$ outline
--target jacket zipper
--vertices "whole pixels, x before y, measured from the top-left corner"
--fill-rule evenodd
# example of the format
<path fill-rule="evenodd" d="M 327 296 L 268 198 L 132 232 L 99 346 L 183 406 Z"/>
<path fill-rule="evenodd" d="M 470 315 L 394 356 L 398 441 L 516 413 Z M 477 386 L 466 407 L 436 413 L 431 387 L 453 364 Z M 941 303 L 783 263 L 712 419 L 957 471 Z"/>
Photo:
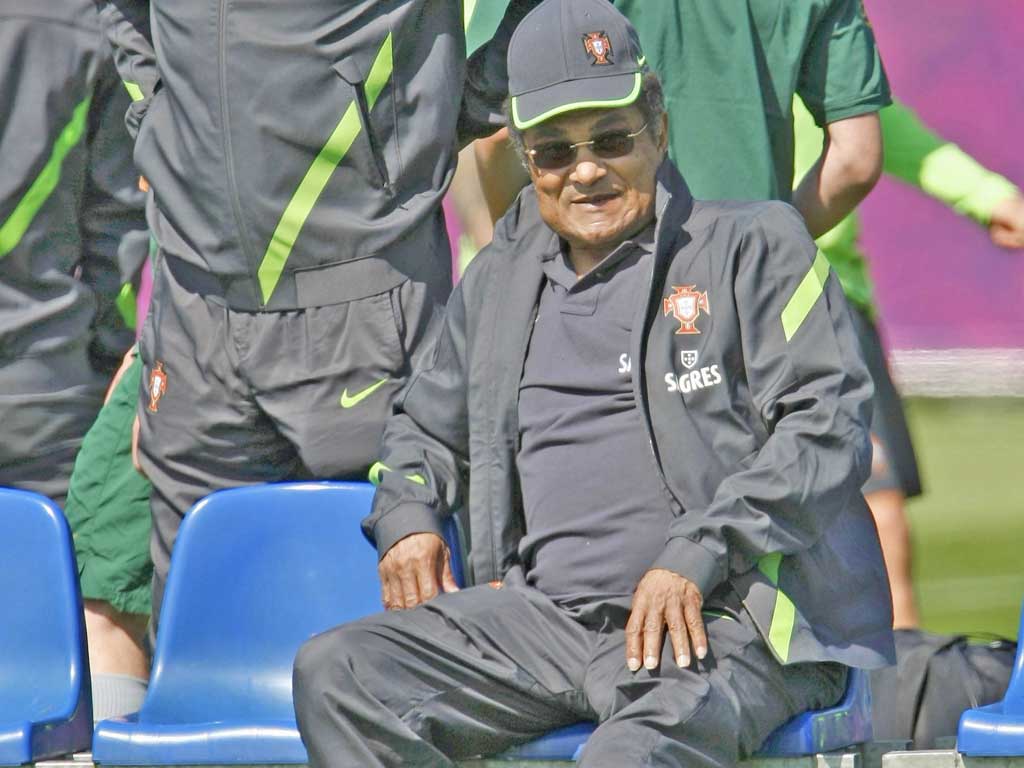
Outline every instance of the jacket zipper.
<path fill-rule="evenodd" d="M 248 265 L 258 264 L 250 252 L 245 230 L 234 167 L 229 114 L 227 102 L 226 26 L 227 6 L 228 0 L 218 0 L 218 64 L 219 80 L 218 85 L 221 119 L 222 144 L 226 171 L 229 198 L 233 215 L 239 247 Z M 251 277 L 258 303 L 262 309 L 267 303 L 263 300 L 257 270 L 251 269 Z"/>
<path fill-rule="evenodd" d="M 385 159 L 381 150 L 379 139 L 376 134 L 370 120 L 370 110 L 366 96 L 365 83 L 360 83 L 354 87 L 357 105 L 370 149 L 372 159 L 378 173 L 383 190 L 393 196 L 393 190 Z"/>

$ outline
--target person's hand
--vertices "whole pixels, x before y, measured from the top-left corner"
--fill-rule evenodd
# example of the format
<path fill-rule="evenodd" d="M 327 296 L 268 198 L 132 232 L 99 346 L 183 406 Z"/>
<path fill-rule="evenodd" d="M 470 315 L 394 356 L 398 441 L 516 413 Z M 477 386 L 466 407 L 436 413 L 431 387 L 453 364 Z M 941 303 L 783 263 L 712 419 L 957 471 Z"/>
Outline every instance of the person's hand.
<path fill-rule="evenodd" d="M 667 569 L 650 569 L 642 578 L 634 593 L 630 617 L 625 630 L 627 667 L 635 673 L 642 666 L 649 670 L 658 668 L 665 629 L 667 625 L 678 667 L 689 667 L 691 643 L 698 659 L 703 659 L 707 652 L 707 639 L 701 610 L 703 599 L 699 589 L 687 579 Z"/>
<path fill-rule="evenodd" d="M 434 597 L 440 592 L 454 592 L 459 590 L 452 574 L 448 549 L 443 539 L 432 533 L 415 533 L 401 539 L 389 549 L 379 563 L 378 568 L 382 591 L 382 599 L 385 609 L 391 610 L 412 608 Z"/>
<path fill-rule="evenodd" d="M 990 238 L 995 245 L 1008 249 L 1024 249 L 1024 198 L 1019 194 L 1001 201 L 994 206 L 990 216 L 989 227 Z"/>

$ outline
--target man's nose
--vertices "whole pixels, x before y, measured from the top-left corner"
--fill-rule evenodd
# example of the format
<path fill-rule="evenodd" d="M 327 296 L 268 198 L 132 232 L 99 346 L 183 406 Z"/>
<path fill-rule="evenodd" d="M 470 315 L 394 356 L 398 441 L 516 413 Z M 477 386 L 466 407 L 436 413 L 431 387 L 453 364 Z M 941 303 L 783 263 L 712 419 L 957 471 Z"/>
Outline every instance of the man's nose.
<path fill-rule="evenodd" d="M 577 150 L 578 154 L 576 162 L 571 175 L 574 182 L 584 185 L 590 185 L 598 181 L 606 175 L 607 171 L 602 160 L 592 153 L 589 147 L 582 147 Z"/>

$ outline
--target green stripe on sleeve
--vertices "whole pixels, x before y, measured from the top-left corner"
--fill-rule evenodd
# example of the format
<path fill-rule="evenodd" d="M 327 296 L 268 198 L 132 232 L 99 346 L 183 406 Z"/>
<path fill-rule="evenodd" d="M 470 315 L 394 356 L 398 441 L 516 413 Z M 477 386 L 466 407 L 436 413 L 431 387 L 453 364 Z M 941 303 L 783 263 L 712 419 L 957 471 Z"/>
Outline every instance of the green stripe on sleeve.
<path fill-rule="evenodd" d="M 131 97 L 132 101 L 139 101 L 144 99 L 144 95 L 140 87 L 137 83 L 129 81 L 122 81 L 124 86 Z"/>
<path fill-rule="evenodd" d="M 773 611 L 768 640 L 782 662 L 786 664 L 788 660 L 795 621 L 795 606 L 788 596 L 779 588 L 779 575 L 782 559 L 782 553 L 772 553 L 761 558 L 758 564 L 758 569 L 769 579 L 776 589 L 776 601 Z"/>
<path fill-rule="evenodd" d="M 812 265 L 781 313 L 781 318 L 786 342 L 790 341 L 804 321 L 815 303 L 822 293 L 824 284 L 829 272 L 829 264 L 823 253 L 819 249 Z"/>
<path fill-rule="evenodd" d="M 302 179 L 278 222 L 257 272 L 263 303 L 269 302 L 300 232 L 333 173 L 353 144 L 361 129 L 357 105 L 354 100 L 348 106 L 340 121 Z M 375 59 L 365 83 L 367 102 L 371 108 L 390 78 L 393 70 L 392 51 L 392 37 L 389 33 Z"/>
<path fill-rule="evenodd" d="M 16 247 L 38 213 L 59 183 L 63 162 L 70 151 L 81 139 L 84 132 L 91 99 L 91 95 L 80 102 L 73 111 L 72 118 L 57 137 L 48 160 L 25 194 L 15 207 L 8 218 L 0 227 L 0 258 L 7 256 Z"/>

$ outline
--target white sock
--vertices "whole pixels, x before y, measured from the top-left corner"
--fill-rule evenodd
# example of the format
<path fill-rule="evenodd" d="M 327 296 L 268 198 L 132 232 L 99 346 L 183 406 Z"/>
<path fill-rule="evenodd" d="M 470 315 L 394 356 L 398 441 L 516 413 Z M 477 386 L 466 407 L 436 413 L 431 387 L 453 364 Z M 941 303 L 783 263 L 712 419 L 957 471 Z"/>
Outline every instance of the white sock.
<path fill-rule="evenodd" d="M 118 674 L 96 674 L 91 677 L 94 722 L 139 711 L 145 697 L 148 684 L 146 680 L 134 676 Z"/>

